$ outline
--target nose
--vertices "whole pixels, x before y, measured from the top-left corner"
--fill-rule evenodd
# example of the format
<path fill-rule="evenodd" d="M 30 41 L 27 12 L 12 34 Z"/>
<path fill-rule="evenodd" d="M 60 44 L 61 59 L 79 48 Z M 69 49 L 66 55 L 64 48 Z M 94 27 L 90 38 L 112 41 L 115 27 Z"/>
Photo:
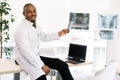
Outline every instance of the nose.
<path fill-rule="evenodd" d="M 33 14 L 35 17 L 36 13 L 37 12 L 32 12 L 32 16 Z"/>

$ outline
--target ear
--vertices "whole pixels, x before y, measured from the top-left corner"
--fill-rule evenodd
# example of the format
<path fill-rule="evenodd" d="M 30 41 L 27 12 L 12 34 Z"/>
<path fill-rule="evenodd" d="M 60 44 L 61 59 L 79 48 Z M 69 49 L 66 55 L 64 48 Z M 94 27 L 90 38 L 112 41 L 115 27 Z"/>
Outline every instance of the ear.
<path fill-rule="evenodd" d="M 23 12 L 24 17 L 25 16 L 25 12 Z"/>

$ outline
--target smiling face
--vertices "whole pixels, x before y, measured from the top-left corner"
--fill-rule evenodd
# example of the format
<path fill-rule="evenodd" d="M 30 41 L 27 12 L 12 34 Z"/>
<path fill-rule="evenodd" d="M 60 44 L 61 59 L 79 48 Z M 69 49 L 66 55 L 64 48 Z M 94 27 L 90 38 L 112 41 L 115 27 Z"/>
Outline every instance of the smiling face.
<path fill-rule="evenodd" d="M 26 4 L 24 7 L 23 11 L 23 15 L 24 15 L 26 19 L 32 22 L 35 22 L 37 14 L 35 6 L 31 4 Z"/>

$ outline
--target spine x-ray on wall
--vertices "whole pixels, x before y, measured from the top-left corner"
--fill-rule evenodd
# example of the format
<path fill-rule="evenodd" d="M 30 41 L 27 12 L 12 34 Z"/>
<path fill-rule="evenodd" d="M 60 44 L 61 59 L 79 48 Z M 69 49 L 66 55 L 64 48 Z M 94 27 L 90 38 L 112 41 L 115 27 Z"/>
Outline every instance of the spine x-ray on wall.
<path fill-rule="evenodd" d="M 110 30 L 100 30 L 99 33 L 100 38 L 103 39 L 107 39 L 108 40 L 113 39 L 113 36 L 114 32 Z"/>
<path fill-rule="evenodd" d="M 77 29 L 88 30 L 89 28 L 89 14 L 87 13 L 70 13 L 69 26 L 67 26 L 71 29 Z"/>

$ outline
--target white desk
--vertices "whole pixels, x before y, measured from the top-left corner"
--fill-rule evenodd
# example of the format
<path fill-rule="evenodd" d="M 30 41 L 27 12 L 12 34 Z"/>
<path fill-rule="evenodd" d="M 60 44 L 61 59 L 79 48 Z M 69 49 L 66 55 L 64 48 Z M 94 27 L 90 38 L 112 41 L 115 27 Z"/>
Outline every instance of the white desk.
<path fill-rule="evenodd" d="M 93 64 L 93 62 L 86 62 L 77 64 L 68 63 L 68 64 L 70 67 L 75 66 L 82 66 L 86 65 Z"/>
<path fill-rule="evenodd" d="M 15 60 L 12 60 L 0 58 L 0 75 L 5 74 L 15 73 L 14 77 L 15 75 L 14 80 L 19 80 L 19 72 L 21 72 L 23 70 L 19 67 L 21 66 L 16 65 L 14 61 Z"/>

